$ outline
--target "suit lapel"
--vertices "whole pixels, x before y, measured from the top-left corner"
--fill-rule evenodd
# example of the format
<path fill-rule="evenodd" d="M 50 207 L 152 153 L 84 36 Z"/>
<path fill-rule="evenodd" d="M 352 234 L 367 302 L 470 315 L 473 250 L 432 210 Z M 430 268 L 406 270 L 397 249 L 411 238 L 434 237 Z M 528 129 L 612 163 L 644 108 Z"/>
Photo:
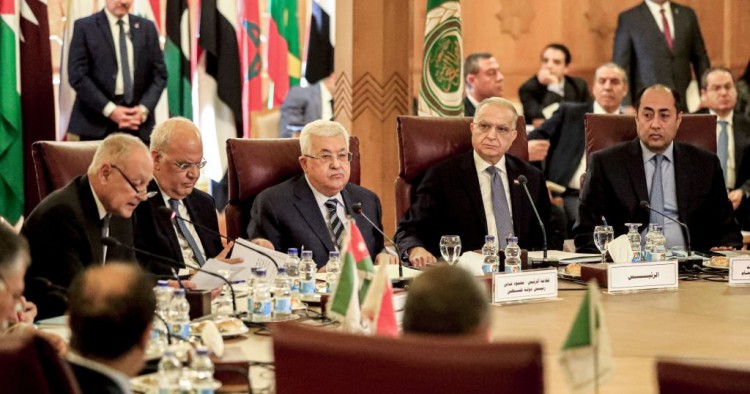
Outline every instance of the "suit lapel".
<path fill-rule="evenodd" d="M 132 70 L 134 82 L 140 79 L 138 74 L 139 70 L 138 63 L 140 55 L 143 50 L 143 44 L 142 31 L 139 18 L 131 14 L 129 15 L 130 33 L 130 37 L 133 49 L 133 70 Z"/>
<path fill-rule="evenodd" d="M 668 46 L 663 32 L 660 29 L 658 23 L 644 1 L 640 6 L 641 20 L 645 22 L 642 25 L 645 30 L 652 36 L 651 42 L 654 43 L 658 42 L 660 44 L 654 44 L 663 46 L 667 54 L 671 51 Z M 674 3 L 672 3 L 673 16 L 674 14 Z M 674 37 L 673 39 L 673 48 L 674 46 Z"/>
<path fill-rule="evenodd" d="M 479 221 L 487 234 L 487 224 L 478 176 L 473 158 L 473 149 L 464 156 L 459 165 L 460 171 L 456 174 L 463 174 L 457 178 L 461 179 L 463 190 L 467 195 L 468 199 L 468 204 L 473 211 L 474 217 L 479 219 Z"/>
<path fill-rule="evenodd" d="M 110 50 L 110 54 L 113 59 L 113 63 L 117 65 L 117 60 L 112 31 L 109 25 L 109 20 L 108 20 L 104 10 L 98 13 L 96 19 L 96 23 L 100 31 L 101 36 L 104 40 L 109 46 Z"/>
<path fill-rule="evenodd" d="M 741 186 L 740 181 L 738 177 L 744 157 L 744 152 L 750 141 L 745 133 L 745 130 L 740 129 L 741 127 L 741 121 L 738 114 L 734 113 L 732 124 L 734 140 L 734 148 L 735 152 L 734 159 L 736 179 L 735 188 Z"/>
<path fill-rule="evenodd" d="M 148 188 L 149 191 L 156 191 L 159 193 L 146 202 L 146 203 L 150 204 L 152 212 L 154 216 L 153 219 L 155 222 L 159 232 L 165 236 L 168 242 L 168 246 L 171 251 L 173 256 L 179 256 L 179 261 L 183 261 L 182 253 L 174 226 L 171 219 L 165 215 L 162 215 L 159 210 L 162 207 L 166 207 L 161 191 L 156 182 L 152 180 Z"/>
<path fill-rule="evenodd" d="M 646 180 L 644 162 L 639 141 L 636 137 L 630 144 L 627 151 L 630 161 L 632 165 L 625 165 L 632 187 L 636 194 L 638 201 L 650 201 Z"/>
<path fill-rule="evenodd" d="M 691 192 L 692 188 L 692 177 L 696 172 L 690 170 L 690 159 L 682 154 L 682 150 L 678 144 L 674 142 L 674 159 L 675 187 L 677 198 L 679 217 L 681 221 L 685 222 L 687 219 L 687 212 L 690 212 L 689 205 L 693 195 Z"/>
<path fill-rule="evenodd" d="M 320 209 L 317 205 L 315 198 L 312 191 L 307 183 L 306 179 L 304 175 L 299 177 L 295 183 L 294 188 L 295 200 L 294 205 L 303 221 L 308 225 L 310 232 L 316 236 L 326 248 L 329 251 L 336 250 L 329 234 L 328 228 L 323 217 Z"/>
<path fill-rule="evenodd" d="M 671 3 L 671 9 L 673 20 L 674 28 L 673 47 L 673 51 L 677 52 L 676 50 L 680 44 L 690 42 L 690 39 L 685 39 L 689 35 L 688 28 L 685 22 L 684 17 L 684 13 L 680 12 L 680 7 L 674 3 Z"/>
<path fill-rule="evenodd" d="M 192 193 L 182 200 L 185 204 L 189 215 L 192 221 L 199 224 L 205 223 L 206 222 L 199 219 L 204 214 L 211 214 L 213 212 L 201 213 L 195 203 L 195 199 Z M 199 238 L 199 241 L 203 247 L 203 249 L 207 259 L 215 256 L 208 256 L 208 247 L 210 244 L 212 239 L 215 235 L 210 233 L 204 228 L 194 225 L 195 230 Z"/>

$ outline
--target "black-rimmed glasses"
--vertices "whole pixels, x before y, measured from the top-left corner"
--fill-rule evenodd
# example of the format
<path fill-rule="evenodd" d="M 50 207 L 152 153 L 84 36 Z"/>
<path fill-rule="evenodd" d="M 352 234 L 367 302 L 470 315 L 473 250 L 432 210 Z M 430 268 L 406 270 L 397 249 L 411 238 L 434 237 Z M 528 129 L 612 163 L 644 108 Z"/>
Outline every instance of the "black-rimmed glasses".
<path fill-rule="evenodd" d="M 111 163 L 110 166 L 119 172 L 124 179 L 131 187 L 135 191 L 137 196 L 140 197 L 150 198 L 156 195 L 157 191 L 139 190 L 136 186 L 122 170 L 117 166 Z"/>

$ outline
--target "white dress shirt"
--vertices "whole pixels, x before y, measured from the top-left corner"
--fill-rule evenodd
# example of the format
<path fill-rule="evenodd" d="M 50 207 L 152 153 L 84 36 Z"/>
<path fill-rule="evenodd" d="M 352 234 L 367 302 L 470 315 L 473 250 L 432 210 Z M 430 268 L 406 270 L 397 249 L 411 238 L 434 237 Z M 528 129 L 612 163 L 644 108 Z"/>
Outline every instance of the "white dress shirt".
<path fill-rule="evenodd" d="M 172 222 L 172 227 L 174 230 L 177 237 L 184 263 L 188 268 L 201 268 L 190 246 L 185 238 L 181 233 L 177 227 L 178 226 L 177 221 L 180 219 L 174 219 Z M 214 256 L 206 256 L 201 240 L 197 233 L 194 225 L 186 221 L 183 221 L 190 234 L 193 238 L 200 252 L 205 257 L 205 261 Z M 178 213 L 180 217 L 192 221 L 192 219 L 182 199 L 178 200 Z M 159 187 L 160 194 L 164 201 L 166 207 L 172 209 L 169 201 L 171 197 L 170 197 Z"/>
<path fill-rule="evenodd" d="M 482 199 L 487 225 L 487 233 L 494 236 L 498 240 L 497 228 L 494 215 L 494 211 L 492 202 L 491 185 L 491 176 L 485 170 L 492 165 L 479 156 L 477 152 L 473 151 L 474 161 L 478 177 Z M 495 166 L 498 170 L 504 189 L 511 219 L 513 214 L 510 194 L 509 189 L 509 183 L 506 165 L 506 159 L 504 155 Z"/>
<path fill-rule="evenodd" d="M 670 34 L 674 43 L 676 36 L 675 38 L 674 22 L 671 10 L 671 5 L 670 1 L 666 1 L 662 6 L 650 0 L 646 0 L 645 2 L 656 21 L 658 27 L 663 34 L 664 28 L 661 13 L 662 7 L 665 11 L 665 15 L 670 27 Z"/>

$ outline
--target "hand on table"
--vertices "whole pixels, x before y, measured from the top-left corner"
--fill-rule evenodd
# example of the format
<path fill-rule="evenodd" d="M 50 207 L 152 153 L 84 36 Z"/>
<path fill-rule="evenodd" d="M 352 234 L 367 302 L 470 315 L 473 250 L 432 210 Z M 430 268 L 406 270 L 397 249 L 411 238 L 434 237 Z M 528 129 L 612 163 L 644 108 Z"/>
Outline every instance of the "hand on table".
<path fill-rule="evenodd" d="M 408 251 L 409 257 L 409 261 L 413 267 L 423 267 L 429 264 L 433 264 L 437 262 L 437 259 L 429 252 L 425 248 L 421 247 L 414 247 Z"/>

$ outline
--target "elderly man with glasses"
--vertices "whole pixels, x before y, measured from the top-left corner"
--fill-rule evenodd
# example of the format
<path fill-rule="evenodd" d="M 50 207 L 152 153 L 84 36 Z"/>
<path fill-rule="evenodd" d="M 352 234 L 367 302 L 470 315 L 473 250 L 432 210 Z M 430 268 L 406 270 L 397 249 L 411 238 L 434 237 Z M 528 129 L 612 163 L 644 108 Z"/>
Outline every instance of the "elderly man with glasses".
<path fill-rule="evenodd" d="M 147 187 L 153 176 L 153 162 L 146 146 L 137 138 L 126 134 L 116 133 L 106 138 L 98 148 L 86 174 L 76 178 L 67 185 L 46 197 L 31 213 L 22 230 L 29 242 L 33 264 L 26 275 L 27 297 L 38 305 L 40 318 L 64 314 L 66 308 L 67 288 L 75 275 L 89 265 L 100 265 L 112 260 L 136 261 L 132 251 L 122 246 L 108 246 L 102 243 L 102 238 L 107 236 L 115 238 L 125 245 L 133 245 L 133 226 L 131 217 L 138 204 L 147 199 L 149 195 Z"/>
<path fill-rule="evenodd" d="M 380 227 L 382 210 L 379 198 L 371 191 L 349 182 L 352 155 L 349 149 L 349 134 L 341 124 L 331 121 L 319 120 L 307 124 L 303 129 L 300 136 L 301 155 L 299 161 L 304 173 L 266 190 L 258 195 L 251 209 L 251 221 L 248 227 L 248 233 L 251 238 L 260 238 L 269 240 L 277 250 L 285 251 L 289 248 L 311 250 L 317 266 L 322 267 L 327 262 L 330 251 L 340 250 L 343 234 L 343 224 L 346 216 L 359 217 L 353 210 L 353 204 L 361 203 L 363 213 Z M 356 220 L 370 254 L 375 255 L 383 250 L 384 244 L 382 235 L 366 220 Z"/>

